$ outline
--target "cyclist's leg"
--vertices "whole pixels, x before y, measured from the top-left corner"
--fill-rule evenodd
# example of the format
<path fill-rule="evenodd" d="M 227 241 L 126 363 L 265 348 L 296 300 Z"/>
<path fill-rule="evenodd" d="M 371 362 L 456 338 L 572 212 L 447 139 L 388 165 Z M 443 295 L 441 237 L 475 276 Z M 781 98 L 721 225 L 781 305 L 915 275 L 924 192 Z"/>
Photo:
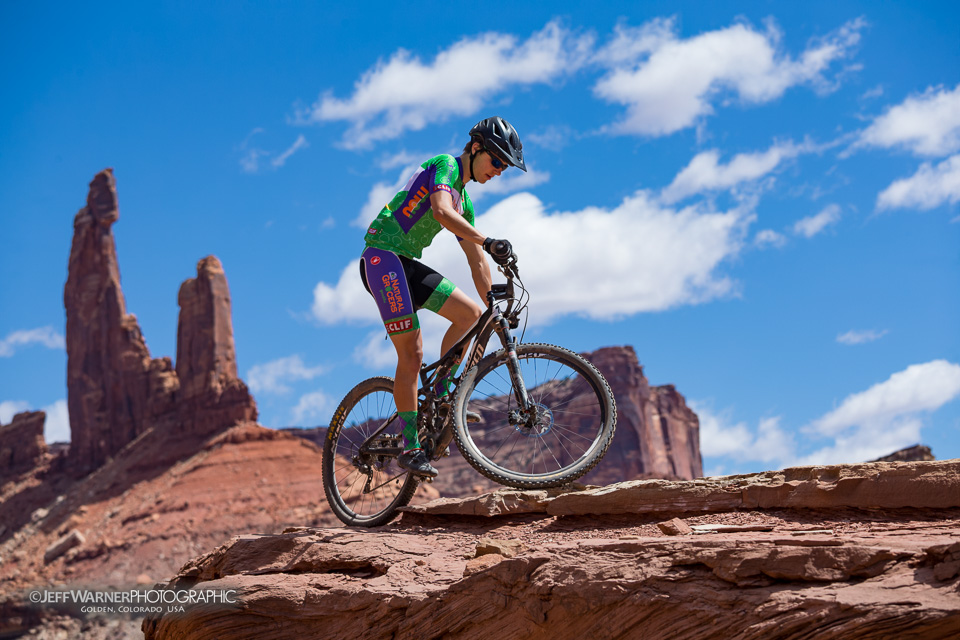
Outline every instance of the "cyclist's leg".
<path fill-rule="evenodd" d="M 413 299 L 403 263 L 398 255 L 390 251 L 369 247 L 361 255 L 360 274 L 365 287 L 377 303 L 386 330 L 397 352 L 398 358 L 394 388 L 394 397 L 397 408 L 406 426 L 404 432 L 407 448 L 415 448 L 419 446 L 416 433 L 417 391 L 418 374 L 422 360 L 422 340 Z"/>
<path fill-rule="evenodd" d="M 394 397 L 398 412 L 417 412 L 417 398 L 418 378 L 423 356 L 422 338 L 420 328 L 410 332 L 392 335 L 391 340 L 397 352 L 398 358 L 394 386 Z"/>
<path fill-rule="evenodd" d="M 453 291 L 437 313 L 452 323 L 443 337 L 441 349 L 441 354 L 445 353 L 470 330 L 482 314 L 480 307 L 464 292 L 458 288 Z"/>
<path fill-rule="evenodd" d="M 395 375 L 394 398 L 398 414 L 402 422 L 402 434 L 404 441 L 404 453 L 421 449 L 421 444 L 418 436 L 417 399 L 418 377 L 423 355 L 421 331 L 418 329 L 414 331 L 390 336 L 398 355 L 398 362 Z M 400 461 L 401 466 L 417 471 L 426 470 L 432 475 L 436 475 L 436 471 L 426 463 L 426 458 L 412 465 L 411 461 L 405 458 Z"/>

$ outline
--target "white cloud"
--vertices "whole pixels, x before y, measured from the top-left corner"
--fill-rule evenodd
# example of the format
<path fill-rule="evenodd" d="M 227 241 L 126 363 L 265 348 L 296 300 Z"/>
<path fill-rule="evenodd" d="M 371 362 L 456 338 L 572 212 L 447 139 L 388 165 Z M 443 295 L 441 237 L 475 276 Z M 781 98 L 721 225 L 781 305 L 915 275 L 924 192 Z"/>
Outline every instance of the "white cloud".
<path fill-rule="evenodd" d="M 787 238 L 781 234 L 771 229 L 760 230 L 755 236 L 754 241 L 755 246 L 762 249 L 769 247 L 774 247 L 779 248 L 783 246 L 787 243 Z"/>
<path fill-rule="evenodd" d="M 761 152 L 736 154 L 726 166 L 719 163 L 720 153 L 716 150 L 710 150 L 699 153 L 691 161 L 674 179 L 672 183 L 661 192 L 661 199 L 667 203 L 674 203 L 692 195 L 707 191 L 730 189 L 742 183 L 752 181 L 762 177 L 771 172 L 786 159 L 792 158 L 809 148 L 808 144 L 801 146 L 788 142 L 774 144 L 767 151 Z"/>
<path fill-rule="evenodd" d="M 293 355 L 263 364 L 254 365 L 249 370 L 246 377 L 247 384 L 254 393 L 287 393 L 292 390 L 284 382 L 299 380 L 311 380 L 327 371 L 325 366 L 306 367 L 299 355 Z"/>
<path fill-rule="evenodd" d="M 49 444 L 56 442 L 69 442 L 71 439 L 71 434 L 67 401 L 62 399 L 42 409 L 46 414 L 44 429 L 44 433 L 45 441 Z"/>
<path fill-rule="evenodd" d="M 639 192 L 612 209 L 592 207 L 572 212 L 547 212 L 541 200 L 526 192 L 508 197 L 477 218 L 476 225 L 486 235 L 511 239 L 519 257 L 521 274 L 532 295 L 531 320 L 538 323 L 570 313 L 605 320 L 646 311 L 657 311 L 688 304 L 696 304 L 735 294 L 736 284 L 718 271 L 723 261 L 739 253 L 754 213 L 743 207 L 720 213 L 701 205 L 676 210 L 658 205 L 648 192 Z M 356 262 L 349 263 L 335 286 L 321 281 L 314 290 L 313 314 L 321 323 L 330 324 L 346 321 L 378 322 L 377 309 L 360 283 Z M 461 249 L 452 235 L 441 233 L 428 250 L 426 262 L 475 296 L 472 281 Z"/>
<path fill-rule="evenodd" d="M 300 399 L 297 405 L 292 411 L 293 419 L 297 426 L 311 426 L 304 423 L 309 420 L 315 422 L 318 420 L 325 423 L 329 418 L 329 414 L 333 411 L 333 403 L 332 399 L 320 390 L 303 395 Z"/>
<path fill-rule="evenodd" d="M 945 203 L 956 204 L 960 199 L 960 155 L 955 155 L 934 166 L 925 162 L 913 176 L 895 181 L 877 196 L 877 210 L 883 210 L 898 208 L 914 208 L 922 210 L 932 209 Z"/>
<path fill-rule="evenodd" d="M 797 456 L 797 443 L 792 433 L 780 427 L 780 417 L 762 419 L 754 432 L 743 422 L 733 422 L 728 411 L 717 414 L 702 403 L 693 401 L 689 403 L 700 418 L 701 449 L 705 457 L 729 458 L 738 461 L 758 461 L 782 467 L 801 465 L 817 465 L 861 462 L 875 459 L 920 442 L 925 414 L 933 412 L 960 396 L 960 365 L 937 359 L 929 363 L 913 365 L 860 393 L 851 394 L 838 407 L 801 429 L 805 434 L 802 441 L 808 443 L 817 436 L 828 439 L 829 443 L 806 455 Z"/>
<path fill-rule="evenodd" d="M 258 173 L 261 169 L 261 160 L 274 156 L 274 152 L 251 144 L 253 138 L 259 134 L 264 133 L 264 129 L 255 127 L 237 147 L 241 155 L 239 160 L 243 172 L 253 174 Z M 296 152 L 310 146 L 304 135 L 299 135 L 291 146 L 270 161 L 270 167 L 277 169 L 283 167 L 288 159 Z"/>
<path fill-rule="evenodd" d="M 12 332 L 0 341 L 0 357 L 9 357 L 13 356 L 18 347 L 40 344 L 50 349 L 65 349 L 65 338 L 52 327 L 48 326 L 29 330 L 20 330 Z"/>
<path fill-rule="evenodd" d="M 10 423 L 16 414 L 29 410 L 30 406 L 27 402 L 19 401 L 4 401 L 0 403 L 0 423 L 5 425 Z"/>
<path fill-rule="evenodd" d="M 611 71 L 593 87 L 597 97 L 628 107 L 625 117 L 609 129 L 615 133 L 665 135 L 690 127 L 715 110 L 713 104 L 731 92 L 747 105 L 768 102 L 779 97 L 791 86 L 808 83 L 826 89 L 828 82 L 824 75 L 832 63 L 847 57 L 857 43 L 864 24 L 862 20 L 851 21 L 823 38 L 811 42 L 797 60 L 780 51 L 780 34 L 770 23 L 765 34 L 745 24 L 738 24 L 683 40 L 678 39 L 673 21 L 657 20 L 636 29 L 619 26 L 611 43 L 596 55 L 598 61 L 611 67 Z"/>
<path fill-rule="evenodd" d="M 886 148 L 901 147 L 923 156 L 941 157 L 960 150 L 960 84 L 951 91 L 940 87 L 930 87 L 922 94 L 908 97 L 904 102 L 889 109 L 862 132 L 856 146 L 869 146 Z"/>
<path fill-rule="evenodd" d="M 259 148 L 251 147 L 251 141 L 255 136 L 265 131 L 259 127 L 252 130 L 239 145 L 238 148 L 241 153 L 240 164 L 243 171 L 247 173 L 256 173 L 259 169 L 260 158 L 269 155 L 269 153 Z"/>
<path fill-rule="evenodd" d="M 826 227 L 839 221 L 841 210 L 837 204 L 832 204 L 827 206 L 816 215 L 801 219 L 794 224 L 793 231 L 796 235 L 800 235 L 807 238 L 811 238 L 825 229 Z"/>
<path fill-rule="evenodd" d="M 289 148 L 271 161 L 272 166 L 278 168 L 284 166 L 286 162 L 293 154 L 302 149 L 309 147 L 309 144 L 304 135 L 301 134 Z"/>
<path fill-rule="evenodd" d="M 607 67 L 613 67 L 634 64 L 640 59 L 648 56 L 670 44 L 676 42 L 676 18 L 655 18 L 638 27 L 632 27 L 623 22 L 615 26 L 613 38 L 595 54 L 593 61 Z"/>
<path fill-rule="evenodd" d="M 933 411 L 960 395 L 960 366 L 944 360 L 936 360 L 927 363 L 913 365 L 865 391 L 848 396 L 838 407 L 812 423 L 809 430 L 825 435 L 836 435 L 854 426 L 865 426 L 876 427 L 877 432 L 881 431 L 880 427 L 890 422 L 924 412 Z"/>
<path fill-rule="evenodd" d="M 792 461 L 791 466 L 836 464 L 864 462 L 876 459 L 921 442 L 922 420 L 915 416 L 905 416 L 891 419 L 878 424 L 861 424 L 851 430 L 835 435 L 833 444 L 823 447 L 812 453 L 798 458 Z"/>
<path fill-rule="evenodd" d="M 555 125 L 551 125 L 539 131 L 525 133 L 524 138 L 524 143 L 530 143 L 544 148 L 550 151 L 558 152 L 564 148 L 575 135 L 571 128 L 565 125 L 559 126 Z"/>
<path fill-rule="evenodd" d="M 325 325 L 338 324 L 342 322 L 373 324 L 380 319 L 375 303 L 363 286 L 359 274 L 359 253 L 357 259 L 352 261 L 344 268 L 336 285 L 330 285 L 324 282 L 319 282 L 314 289 L 311 313 L 318 322 Z"/>
<path fill-rule="evenodd" d="M 259 169 L 260 158 L 269 155 L 268 152 L 258 149 L 250 149 L 245 151 L 240 160 L 241 167 L 245 173 L 257 173 Z"/>
<path fill-rule="evenodd" d="M 741 461 L 760 461 L 768 464 L 783 461 L 792 455 L 796 446 L 792 436 L 780 427 L 780 416 L 762 419 L 754 432 L 743 421 L 731 425 L 730 412 L 715 413 L 703 403 L 690 401 L 690 405 L 699 417 L 701 453 L 706 457 L 728 457 Z"/>
<path fill-rule="evenodd" d="M 878 330 L 870 330 L 858 331 L 852 330 L 842 334 L 838 335 L 836 339 L 840 344 L 853 345 L 862 344 L 874 341 L 879 339 L 888 333 L 888 330 L 876 331 Z"/>
<path fill-rule="evenodd" d="M 554 20 L 522 43 L 510 34 L 490 33 L 460 40 L 427 63 L 401 48 L 385 62 L 381 60 L 355 83 L 353 94 L 344 100 L 326 91 L 311 108 L 298 112 L 297 117 L 301 124 L 343 120 L 352 124 L 343 138 L 343 145 L 350 148 L 366 148 L 376 141 L 394 138 L 409 130 L 420 130 L 432 123 L 477 112 L 493 97 L 516 86 L 553 82 L 571 73 L 583 64 L 592 42 L 589 37 L 575 36 Z"/>
<path fill-rule="evenodd" d="M 528 172 L 522 172 L 516 169 L 510 169 L 501 176 L 482 184 L 471 182 L 467 190 L 474 202 L 488 195 L 503 195 L 529 189 L 549 181 L 551 173 L 542 171 L 537 171 L 528 165 Z"/>
<path fill-rule="evenodd" d="M 378 329 L 368 334 L 362 343 L 355 348 L 353 355 L 354 360 L 373 370 L 383 370 L 397 366 L 396 352 L 385 331 Z M 429 313 L 418 313 L 418 317 L 421 321 L 422 335 L 429 337 L 435 334 L 426 325 L 427 318 L 434 315 Z M 425 360 L 429 359 L 425 349 Z M 371 299 L 368 304 L 373 305 L 374 303 Z"/>
<path fill-rule="evenodd" d="M 378 163 L 379 167 L 384 170 L 392 169 L 398 167 L 412 167 L 416 166 L 426 158 L 429 157 L 425 154 L 414 154 L 404 150 L 402 150 L 396 153 L 382 156 Z"/>
<path fill-rule="evenodd" d="M 931 413 L 960 396 L 960 366 L 942 359 L 926 363 L 913 365 L 864 391 L 850 395 L 838 407 L 807 426 L 804 431 L 832 438 L 834 442 L 797 460 L 797 464 L 831 464 L 872 460 L 921 442 L 921 432 L 924 425 L 924 414 Z"/>

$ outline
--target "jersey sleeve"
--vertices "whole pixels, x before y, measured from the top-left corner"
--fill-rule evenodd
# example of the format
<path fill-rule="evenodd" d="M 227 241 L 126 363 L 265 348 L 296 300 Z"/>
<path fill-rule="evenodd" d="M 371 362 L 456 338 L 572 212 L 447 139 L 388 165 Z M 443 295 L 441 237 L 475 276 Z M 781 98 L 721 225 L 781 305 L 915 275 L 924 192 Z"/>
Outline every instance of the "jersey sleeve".
<path fill-rule="evenodd" d="M 430 171 L 430 183 L 429 185 L 431 194 L 439 191 L 445 191 L 449 193 L 453 193 L 456 183 L 459 179 L 459 171 L 455 157 L 448 155 L 442 155 L 435 158 L 433 164 L 432 171 Z"/>

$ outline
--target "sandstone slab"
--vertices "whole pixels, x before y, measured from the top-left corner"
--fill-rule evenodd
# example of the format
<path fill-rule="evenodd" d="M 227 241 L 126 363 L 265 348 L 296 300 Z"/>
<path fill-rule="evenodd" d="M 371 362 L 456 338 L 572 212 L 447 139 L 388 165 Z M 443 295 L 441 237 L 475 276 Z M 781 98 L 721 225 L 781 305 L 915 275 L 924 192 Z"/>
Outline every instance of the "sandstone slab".
<path fill-rule="evenodd" d="M 440 515 L 479 516 L 495 516 L 511 514 L 536 513 L 545 513 L 547 503 L 558 492 L 543 490 L 518 490 L 505 488 L 481 495 L 462 498 L 440 498 L 425 504 L 404 507 L 400 510 L 405 513 Z"/>
<path fill-rule="evenodd" d="M 960 506 L 960 460 L 900 463 L 875 463 L 793 468 L 775 472 L 684 481 L 643 480 L 627 482 L 560 495 L 547 503 L 547 514 L 554 515 L 677 512 L 717 512 L 738 509 L 803 508 L 950 508 Z"/>
<path fill-rule="evenodd" d="M 395 637 L 491 638 L 499 637 L 571 639 L 576 638 L 805 638 L 815 624 L 820 638 L 887 638 L 894 628 L 900 637 L 946 637 L 960 625 L 957 579 L 938 579 L 949 572 L 954 552 L 944 531 L 878 540 L 869 537 L 853 538 L 835 547 L 783 547 L 757 533 L 752 540 L 725 537 L 681 538 L 594 539 L 543 544 L 510 558 L 495 553 L 465 560 L 462 541 L 452 536 L 427 539 L 412 533 L 319 529 L 276 536 L 242 536 L 187 565 L 166 587 L 174 589 L 235 589 L 239 598 L 236 608 L 199 608 L 145 620 L 143 627 L 146 640 L 259 637 L 267 640 L 309 637 L 364 639 Z"/>

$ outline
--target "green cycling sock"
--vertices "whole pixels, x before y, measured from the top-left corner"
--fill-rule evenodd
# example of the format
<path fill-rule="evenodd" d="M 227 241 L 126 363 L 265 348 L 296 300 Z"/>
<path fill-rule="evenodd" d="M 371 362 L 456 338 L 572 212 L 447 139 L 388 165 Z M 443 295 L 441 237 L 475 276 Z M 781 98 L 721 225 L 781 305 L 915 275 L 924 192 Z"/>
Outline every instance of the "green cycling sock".
<path fill-rule="evenodd" d="M 419 442 L 417 426 L 417 411 L 399 412 L 398 414 L 403 424 L 402 430 L 402 434 L 404 441 L 404 451 L 407 451 L 420 448 L 421 446 Z"/>
<path fill-rule="evenodd" d="M 448 374 L 442 379 L 437 382 L 435 390 L 436 396 L 439 398 L 449 394 L 450 392 L 450 386 L 455 377 L 461 363 L 458 363 L 453 366 Z"/>

